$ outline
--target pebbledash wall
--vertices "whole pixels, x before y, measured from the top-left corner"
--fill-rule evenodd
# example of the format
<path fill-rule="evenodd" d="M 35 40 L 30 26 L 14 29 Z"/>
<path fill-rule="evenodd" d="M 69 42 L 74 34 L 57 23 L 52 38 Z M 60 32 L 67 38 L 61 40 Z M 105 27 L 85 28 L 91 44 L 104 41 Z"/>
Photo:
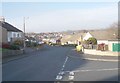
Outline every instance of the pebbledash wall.
<path fill-rule="evenodd" d="M 0 40 L 1 44 L 2 42 L 7 43 L 7 30 L 4 28 L 0 26 L 0 33 L 1 33 L 0 38 L 1 42 Z"/>

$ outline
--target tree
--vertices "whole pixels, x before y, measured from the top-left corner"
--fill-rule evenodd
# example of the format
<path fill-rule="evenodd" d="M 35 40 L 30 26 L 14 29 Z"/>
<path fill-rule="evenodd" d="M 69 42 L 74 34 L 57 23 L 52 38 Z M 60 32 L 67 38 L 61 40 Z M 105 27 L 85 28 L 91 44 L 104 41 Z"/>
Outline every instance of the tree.
<path fill-rule="evenodd" d="M 96 45 L 97 44 L 97 40 L 93 37 L 91 37 L 86 41 L 90 44 Z"/>

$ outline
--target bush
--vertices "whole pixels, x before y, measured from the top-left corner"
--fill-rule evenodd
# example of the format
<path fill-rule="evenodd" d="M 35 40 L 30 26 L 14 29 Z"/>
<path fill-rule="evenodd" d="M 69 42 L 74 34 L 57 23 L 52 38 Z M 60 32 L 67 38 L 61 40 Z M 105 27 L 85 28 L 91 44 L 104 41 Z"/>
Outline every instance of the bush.
<path fill-rule="evenodd" d="M 97 40 L 95 38 L 91 37 L 87 40 L 87 43 L 95 45 L 97 44 Z"/>
<path fill-rule="evenodd" d="M 27 47 L 30 47 L 31 46 L 31 42 L 29 41 L 27 41 L 25 42 Z"/>
<path fill-rule="evenodd" d="M 32 43 L 32 46 L 35 47 L 39 44 L 36 43 Z"/>
<path fill-rule="evenodd" d="M 27 47 L 35 47 L 39 45 L 35 42 L 25 41 L 27 42 L 25 42 Z"/>
<path fill-rule="evenodd" d="M 20 47 L 17 45 L 10 45 L 10 49 L 13 50 L 20 50 Z"/>
<path fill-rule="evenodd" d="M 15 50 L 20 50 L 20 47 L 17 45 L 13 45 L 15 44 L 11 45 L 7 43 L 2 43 L 2 48 L 6 49 Z"/>
<path fill-rule="evenodd" d="M 7 43 L 2 43 L 2 48 L 9 49 L 10 49 L 10 45 Z"/>
<path fill-rule="evenodd" d="M 21 40 L 15 40 L 13 44 L 16 45 L 23 46 L 23 41 Z"/>

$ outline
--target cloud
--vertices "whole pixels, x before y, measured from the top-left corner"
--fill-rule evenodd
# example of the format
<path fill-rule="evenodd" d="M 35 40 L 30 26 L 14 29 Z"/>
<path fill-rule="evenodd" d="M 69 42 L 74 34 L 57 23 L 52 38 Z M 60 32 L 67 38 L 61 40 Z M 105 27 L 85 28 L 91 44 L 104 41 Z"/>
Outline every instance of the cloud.
<path fill-rule="evenodd" d="M 53 31 L 57 31 L 72 30 L 89 29 L 99 28 L 103 28 L 107 27 L 114 22 L 117 22 L 117 17 L 118 19 L 117 13 L 118 15 L 118 9 L 116 5 L 116 7 L 114 6 L 111 6 L 107 7 L 96 8 L 88 9 L 64 9 L 60 10 L 48 11 L 43 13 L 39 12 L 38 14 L 33 14 L 33 16 L 29 16 L 29 19 L 26 20 L 26 29 L 27 27 L 26 31 L 29 32 L 36 32 Z M 14 20 L 11 20 L 13 23 L 14 24 L 22 29 L 23 20 L 20 17 L 19 20 L 20 21 L 16 21 L 17 19 L 13 21 Z"/>

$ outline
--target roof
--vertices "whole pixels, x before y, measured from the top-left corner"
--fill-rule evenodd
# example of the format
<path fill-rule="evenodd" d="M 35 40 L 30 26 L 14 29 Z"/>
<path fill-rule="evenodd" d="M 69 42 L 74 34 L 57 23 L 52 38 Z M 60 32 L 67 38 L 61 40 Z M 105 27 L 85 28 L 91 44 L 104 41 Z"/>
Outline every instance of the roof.
<path fill-rule="evenodd" d="M 1 26 L 6 29 L 8 30 L 6 31 L 10 31 L 19 32 L 23 32 L 12 25 L 6 22 L 2 22 L 1 21 L 2 25 L 0 25 Z"/>
<path fill-rule="evenodd" d="M 75 33 L 77 34 L 63 36 L 64 37 L 60 40 L 63 42 L 74 41 L 72 42 L 79 40 L 80 40 L 81 36 L 83 37 L 84 35 L 84 33 Z"/>
<path fill-rule="evenodd" d="M 92 36 L 98 40 L 107 40 L 116 39 L 116 37 L 114 35 L 115 32 L 113 31 L 101 30 L 97 30 L 99 31 L 91 31 L 89 32 Z"/>

